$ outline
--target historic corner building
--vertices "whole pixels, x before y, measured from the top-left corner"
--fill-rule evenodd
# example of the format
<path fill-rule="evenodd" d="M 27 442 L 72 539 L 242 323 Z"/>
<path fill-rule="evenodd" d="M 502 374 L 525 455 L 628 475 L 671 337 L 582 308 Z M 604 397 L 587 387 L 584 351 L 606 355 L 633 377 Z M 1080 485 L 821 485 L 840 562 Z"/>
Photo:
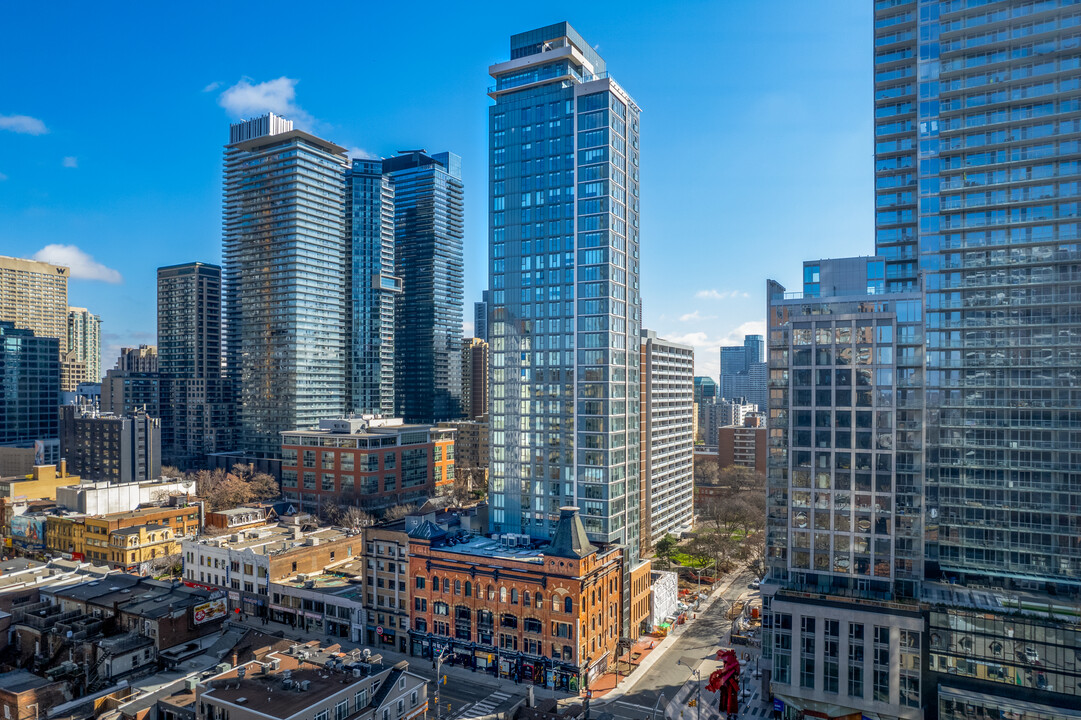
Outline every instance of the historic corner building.
<path fill-rule="evenodd" d="M 525 536 L 510 533 L 495 539 L 468 537 L 457 539 L 429 521 L 420 524 L 409 532 L 409 579 L 412 602 L 410 638 L 412 655 L 449 660 L 505 678 L 575 692 L 605 671 L 614 658 L 624 621 L 621 606 L 626 548 L 619 545 L 593 545 L 588 538 L 577 508 L 563 507 L 549 543 L 538 548 Z M 636 627 L 649 618 L 649 563 L 639 563 L 627 592 L 636 614 L 628 620 Z"/>
<path fill-rule="evenodd" d="M 765 585 L 764 654 L 772 659 L 770 681 L 782 715 L 960 718 L 980 717 L 1073 718 L 1081 717 L 1081 455 L 1078 364 L 1081 357 L 1081 256 L 1077 248 L 1081 113 L 1081 6 L 1070 1 L 1010 2 L 879 0 L 874 13 L 876 232 L 874 258 L 804 264 L 803 296 L 793 297 L 771 284 L 769 312 L 768 581 Z M 871 397 L 859 398 L 861 375 Z M 874 331 L 858 339 L 861 325 Z"/>
<path fill-rule="evenodd" d="M 491 395 L 491 462 L 489 482 L 492 531 L 549 539 L 564 505 L 581 507 L 581 522 L 592 543 L 624 546 L 624 586 L 630 586 L 630 572 L 637 567 L 640 530 L 640 432 L 639 428 L 641 303 L 639 278 L 639 106 L 609 74 L 602 57 L 565 21 L 511 36 L 510 59 L 488 68 L 496 84 L 488 90 L 494 102 L 489 108 L 489 228 Z M 629 596 L 624 598 L 623 619 L 630 618 Z M 637 627 L 624 625 L 622 635 L 630 637 Z"/>

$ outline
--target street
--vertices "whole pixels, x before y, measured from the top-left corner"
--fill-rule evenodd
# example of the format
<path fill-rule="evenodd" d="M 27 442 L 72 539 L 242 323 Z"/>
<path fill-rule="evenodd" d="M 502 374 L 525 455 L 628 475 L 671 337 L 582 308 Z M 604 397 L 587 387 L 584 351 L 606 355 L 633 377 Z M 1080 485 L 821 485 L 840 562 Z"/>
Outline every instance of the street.
<path fill-rule="evenodd" d="M 710 674 L 720 666 L 715 659 L 716 652 L 722 645 L 731 627 L 731 622 L 725 614 L 731 603 L 742 597 L 758 599 L 758 592 L 749 590 L 747 585 L 754 577 L 749 570 L 739 575 L 706 612 L 688 625 L 660 661 L 651 667 L 643 677 L 639 678 L 632 691 L 606 706 L 605 710 L 624 720 L 650 720 L 653 710 L 662 692 L 666 700 L 657 714 L 672 720 L 698 720 L 700 709 L 703 720 L 717 716 L 717 696 L 704 690 Z M 697 697 L 697 676 L 691 675 L 694 669 L 700 670 L 702 703 L 699 708 L 688 707 L 686 702 Z M 737 653 L 751 652 L 757 658 L 757 648 L 746 648 L 735 646 Z"/>

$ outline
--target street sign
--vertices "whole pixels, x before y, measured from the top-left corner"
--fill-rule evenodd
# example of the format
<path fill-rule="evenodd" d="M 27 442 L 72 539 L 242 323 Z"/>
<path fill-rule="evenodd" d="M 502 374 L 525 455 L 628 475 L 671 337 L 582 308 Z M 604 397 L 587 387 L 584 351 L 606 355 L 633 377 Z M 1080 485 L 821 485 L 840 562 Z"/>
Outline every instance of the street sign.
<path fill-rule="evenodd" d="M 382 635 L 383 633 L 383 629 L 381 626 L 377 626 L 376 631 L 377 635 Z"/>

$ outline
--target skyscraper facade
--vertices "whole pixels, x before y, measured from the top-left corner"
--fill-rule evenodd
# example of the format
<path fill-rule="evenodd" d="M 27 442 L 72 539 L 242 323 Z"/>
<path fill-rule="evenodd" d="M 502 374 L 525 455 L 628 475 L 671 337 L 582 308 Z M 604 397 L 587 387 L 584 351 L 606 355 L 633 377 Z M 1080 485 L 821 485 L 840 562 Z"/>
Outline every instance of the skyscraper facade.
<path fill-rule="evenodd" d="M 60 460 L 58 414 L 60 382 L 59 338 L 38 336 L 32 329 L 16 327 L 11 321 L 0 321 L 0 446 L 36 449 L 34 464 L 55 464 Z"/>
<path fill-rule="evenodd" d="M 766 403 L 766 369 L 764 349 L 764 338 L 760 335 L 745 335 L 743 346 L 723 346 L 720 350 L 720 397 L 731 400 L 739 398 L 746 398 L 748 402 L 764 407 Z"/>
<path fill-rule="evenodd" d="M 474 303 L 474 331 L 473 336 L 488 342 L 488 325 L 489 295 L 490 291 L 486 290 L 482 292 L 482 300 Z"/>
<path fill-rule="evenodd" d="M 157 331 L 159 360 L 161 423 L 161 452 L 166 464 L 187 468 L 198 464 L 206 454 L 233 449 L 235 442 L 235 405 L 231 384 L 223 377 L 222 356 L 221 267 L 193 261 L 192 263 L 157 268 Z"/>
<path fill-rule="evenodd" d="M 431 423 L 461 417 L 460 377 L 464 292 L 463 285 L 464 193 L 460 156 L 447 152 L 430 155 L 417 149 L 383 160 L 383 171 L 390 179 L 394 190 L 395 269 L 403 290 L 397 297 L 395 329 L 395 412 L 407 422 Z"/>
<path fill-rule="evenodd" d="M 68 281 L 69 271 L 67 267 L 31 260 L 0 256 L 0 321 L 12 322 L 15 327 L 33 330 L 36 337 L 49 337 L 58 339 L 58 356 L 66 353 L 68 346 Z"/>
<path fill-rule="evenodd" d="M 490 472 L 491 530 L 550 538 L 562 506 L 578 505 L 590 540 L 625 544 L 629 568 L 637 564 L 640 527 L 639 393 L 641 300 L 639 293 L 639 106 L 608 74 L 603 58 L 566 22 L 511 36 L 509 60 L 489 68 L 496 85 L 489 92 L 490 185 L 489 230 L 492 458 Z"/>
<path fill-rule="evenodd" d="M 395 275 L 394 189 L 390 178 L 384 174 L 382 159 L 353 159 L 346 173 L 346 232 L 349 254 L 349 279 L 350 303 L 348 335 L 349 339 L 347 374 L 349 385 L 349 412 L 394 416 L 395 302 L 402 290 L 401 279 Z"/>
<path fill-rule="evenodd" d="M 223 277 L 225 297 L 226 374 L 238 384 L 238 449 L 259 459 L 280 456 L 280 431 L 316 426 L 321 418 L 338 417 L 346 410 L 347 246 L 345 234 L 345 148 L 292 128 L 292 124 L 272 114 L 232 125 L 224 160 Z"/>
<path fill-rule="evenodd" d="M 1065 659 L 1077 642 L 1076 624 L 1050 608 L 1060 602 L 1076 607 L 1081 589 L 1081 418 L 1077 410 L 1081 340 L 1078 207 L 1081 117 L 1081 11 L 1069 0 L 1035 2 L 897 2 L 875 4 L 875 102 L 876 250 L 884 259 L 887 288 L 908 290 L 922 274 L 926 299 L 926 451 L 919 469 L 925 478 L 926 598 L 941 608 L 930 616 L 930 703 L 940 716 L 1009 712 L 1048 713 L 1081 709 L 1079 678 Z M 1042 617 L 1016 618 L 1010 601 L 986 603 L 986 593 L 962 589 L 974 585 L 993 588 L 991 597 L 1031 592 L 1029 603 L 1049 608 Z M 967 652 L 957 630 L 969 629 L 980 640 Z M 950 581 L 949 590 L 940 593 L 934 580 Z"/>
<path fill-rule="evenodd" d="M 694 386 L 694 352 L 692 347 L 658 338 L 654 331 L 643 330 L 641 342 L 641 503 L 641 546 L 643 551 L 654 546 L 669 533 L 679 538 L 682 532 L 690 530 L 693 522 Z"/>
<path fill-rule="evenodd" d="M 777 698 L 792 711 L 835 705 L 839 717 L 855 709 L 895 718 L 921 717 L 920 637 L 923 627 L 917 596 L 923 575 L 922 484 L 918 471 L 920 451 L 922 300 L 918 290 L 885 294 L 868 279 L 877 274 L 882 260 L 867 257 L 806 263 L 834 274 L 838 282 L 820 292 L 788 293 L 776 282 L 769 283 L 767 316 L 770 356 L 769 455 L 767 461 L 767 584 L 763 596 L 764 611 L 763 657 L 772 660 L 769 681 Z"/>
<path fill-rule="evenodd" d="M 474 420 L 489 414 L 489 344 L 478 338 L 465 338 L 463 342 L 461 360 L 462 389 L 461 393 L 463 413 L 467 419 Z"/>
<path fill-rule="evenodd" d="M 74 307 L 68 307 L 67 347 L 69 351 L 73 351 L 75 361 L 83 364 L 86 369 L 86 381 L 96 383 L 102 379 L 101 362 L 101 318 L 84 308 Z M 75 386 L 71 388 L 66 391 L 75 391 Z"/>

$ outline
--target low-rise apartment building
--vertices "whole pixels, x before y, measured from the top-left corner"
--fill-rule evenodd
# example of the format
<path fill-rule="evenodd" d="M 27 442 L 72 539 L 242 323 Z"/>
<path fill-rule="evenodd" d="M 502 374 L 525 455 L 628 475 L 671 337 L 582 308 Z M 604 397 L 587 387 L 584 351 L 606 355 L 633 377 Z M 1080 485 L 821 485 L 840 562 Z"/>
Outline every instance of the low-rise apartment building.
<path fill-rule="evenodd" d="M 757 417 L 747 418 L 748 425 L 731 425 L 718 428 L 718 464 L 720 469 L 734 466 L 748 468 L 765 476 L 766 470 L 766 427 L 759 426 Z"/>
<path fill-rule="evenodd" d="M 365 416 L 358 418 L 322 420 L 318 429 L 282 432 L 282 490 L 284 499 L 298 502 L 305 511 L 316 511 L 325 501 L 374 509 L 405 503 L 422 501 L 454 483 L 454 430 L 427 425 L 406 425 L 399 419 Z"/>

